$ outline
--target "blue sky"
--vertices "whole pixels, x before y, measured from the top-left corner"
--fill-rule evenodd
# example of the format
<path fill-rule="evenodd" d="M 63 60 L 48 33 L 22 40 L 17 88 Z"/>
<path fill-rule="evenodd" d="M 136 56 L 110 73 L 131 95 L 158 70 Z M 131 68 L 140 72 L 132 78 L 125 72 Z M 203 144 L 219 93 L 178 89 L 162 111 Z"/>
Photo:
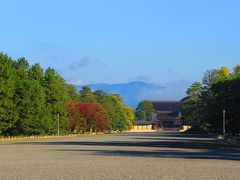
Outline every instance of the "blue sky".
<path fill-rule="evenodd" d="M 182 83 L 188 84 L 194 81 L 200 81 L 205 70 L 227 66 L 231 68 L 240 62 L 240 1 L 228 0 L 145 0 L 34 0 L 8 0 L 1 2 L 0 17 L 1 21 L 0 36 L 0 50 L 14 58 L 25 57 L 29 60 L 31 64 L 38 62 L 45 68 L 49 66 L 54 68 L 69 82 L 98 83 L 98 82 L 113 83 L 129 82 L 135 80 L 153 82 L 167 85 L 172 84 L 178 86 Z"/>

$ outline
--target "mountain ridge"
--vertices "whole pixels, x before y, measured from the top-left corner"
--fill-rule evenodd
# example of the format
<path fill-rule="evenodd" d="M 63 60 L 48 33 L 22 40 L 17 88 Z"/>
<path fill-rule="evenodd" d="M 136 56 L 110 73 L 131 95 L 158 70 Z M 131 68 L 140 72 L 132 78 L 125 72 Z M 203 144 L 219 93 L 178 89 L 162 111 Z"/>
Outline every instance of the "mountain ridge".
<path fill-rule="evenodd" d="M 131 82 L 123 83 L 109 84 L 105 83 L 101 83 L 82 85 L 78 85 L 76 86 L 77 90 L 81 90 L 83 86 L 89 86 L 93 91 L 98 90 L 102 90 L 108 93 L 114 94 L 118 94 L 122 97 L 125 104 L 128 105 L 129 105 L 135 108 L 137 107 L 138 103 L 145 99 L 150 99 L 146 97 L 144 97 L 144 93 L 145 94 L 152 91 L 153 92 L 160 91 L 166 89 L 166 87 L 151 83 L 144 82 L 138 81 L 133 81 Z"/>

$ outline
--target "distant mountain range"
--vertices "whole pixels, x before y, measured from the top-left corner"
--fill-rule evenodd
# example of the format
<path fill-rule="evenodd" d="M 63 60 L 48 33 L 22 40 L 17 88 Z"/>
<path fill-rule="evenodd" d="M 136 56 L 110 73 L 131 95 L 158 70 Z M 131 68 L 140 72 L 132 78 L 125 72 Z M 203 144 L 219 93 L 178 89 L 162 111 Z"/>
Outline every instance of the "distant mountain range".
<path fill-rule="evenodd" d="M 121 95 L 121 96 L 123 99 L 125 104 L 133 107 L 136 108 L 139 102 L 146 99 L 159 99 L 158 94 L 165 90 L 166 88 L 159 85 L 143 82 L 128 82 L 130 83 L 112 84 L 99 83 L 97 84 L 91 84 L 87 85 L 90 86 L 92 90 L 102 90 L 108 93 L 115 93 Z M 79 85 L 75 87 L 80 91 L 83 86 L 81 85 L 80 87 Z"/>

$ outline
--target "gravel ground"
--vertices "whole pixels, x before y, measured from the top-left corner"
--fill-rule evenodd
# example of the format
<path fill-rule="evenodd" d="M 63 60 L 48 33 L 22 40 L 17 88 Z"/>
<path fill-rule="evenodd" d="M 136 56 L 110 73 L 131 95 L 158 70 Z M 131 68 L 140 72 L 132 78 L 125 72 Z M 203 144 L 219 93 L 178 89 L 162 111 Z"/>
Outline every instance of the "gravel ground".
<path fill-rule="evenodd" d="M 53 139 L 34 141 L 3 143 L 0 144 L 0 179 L 6 180 L 9 179 L 67 179 L 161 179 L 235 179 L 240 179 L 240 149 L 209 137 L 188 135 L 182 135 L 175 133 L 123 133 L 120 134 L 85 136 L 73 138 Z"/>

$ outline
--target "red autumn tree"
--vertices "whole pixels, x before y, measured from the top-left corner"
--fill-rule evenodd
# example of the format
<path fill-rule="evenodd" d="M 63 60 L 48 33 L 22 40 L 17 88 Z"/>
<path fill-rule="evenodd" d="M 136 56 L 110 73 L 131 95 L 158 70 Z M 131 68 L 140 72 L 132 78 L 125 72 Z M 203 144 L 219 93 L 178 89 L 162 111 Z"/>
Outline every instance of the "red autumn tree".
<path fill-rule="evenodd" d="M 72 110 L 70 109 L 73 107 L 77 109 L 77 110 L 82 116 L 86 120 L 86 124 L 91 134 L 92 130 L 93 131 L 99 132 L 97 131 L 106 131 L 108 128 L 108 122 L 104 116 L 103 110 L 102 109 L 100 105 L 95 103 L 79 103 L 72 102 L 68 103 L 68 109 Z M 77 121 L 73 120 L 74 118 L 69 117 L 69 123 L 73 125 L 74 126 L 76 122 Z"/>
<path fill-rule="evenodd" d="M 83 116 L 78 110 L 75 106 L 75 103 L 74 102 L 70 102 L 70 104 L 69 102 L 67 106 L 68 116 L 68 126 L 71 132 L 83 133 L 83 132 L 87 131 L 86 117 L 85 119 Z"/>

